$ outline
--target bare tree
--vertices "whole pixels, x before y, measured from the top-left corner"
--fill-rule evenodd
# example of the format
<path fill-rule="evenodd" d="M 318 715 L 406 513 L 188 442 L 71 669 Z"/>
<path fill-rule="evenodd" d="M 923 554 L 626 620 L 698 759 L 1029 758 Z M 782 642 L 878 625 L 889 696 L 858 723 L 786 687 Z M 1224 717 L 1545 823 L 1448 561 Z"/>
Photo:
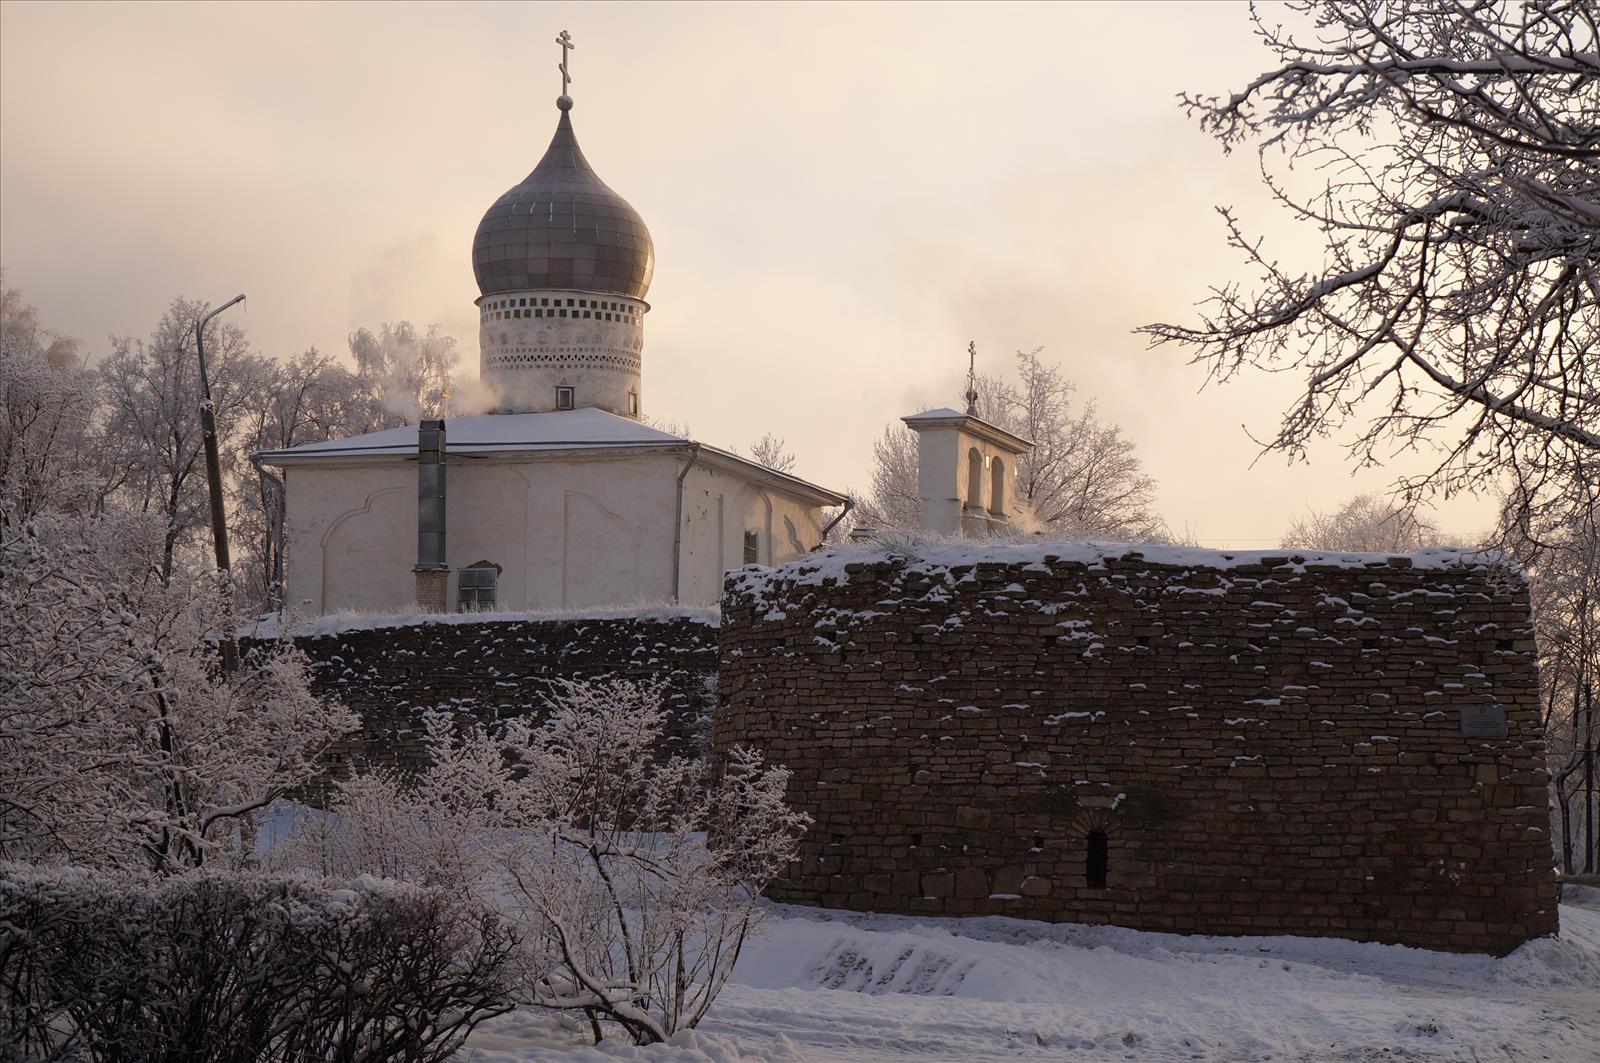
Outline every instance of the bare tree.
<path fill-rule="evenodd" d="M 1297 373 L 1305 388 L 1266 447 L 1303 459 L 1310 441 L 1352 420 L 1365 420 L 1349 449 L 1362 464 L 1381 464 L 1390 450 L 1427 445 L 1438 457 L 1429 473 L 1400 480 L 1407 497 L 1485 487 L 1509 472 L 1526 506 L 1570 509 L 1600 473 L 1600 311 L 1600 60 L 1596 8 L 1587 0 L 1328 0 L 1287 4 L 1300 30 L 1282 28 L 1283 8 L 1253 11 L 1255 31 L 1279 62 L 1228 98 L 1185 94 L 1182 103 L 1227 149 L 1257 141 L 1263 178 L 1277 201 L 1323 234 L 1325 264 L 1307 273 L 1283 265 L 1224 208 L 1228 240 L 1256 270 L 1256 284 L 1215 287 L 1196 325 L 1152 324 L 1141 330 L 1155 341 L 1190 346 L 1215 379 L 1228 380 L 1248 368 Z M 1325 174 L 1319 188 L 1301 192 L 1289 170 Z"/>
<path fill-rule="evenodd" d="M 1293 522 L 1283 536 L 1282 547 L 1292 549 L 1402 554 L 1432 546 L 1445 545 L 1445 538 L 1439 528 L 1420 514 L 1415 506 L 1370 494 L 1355 496 L 1335 510 L 1328 512 L 1313 512 Z"/>

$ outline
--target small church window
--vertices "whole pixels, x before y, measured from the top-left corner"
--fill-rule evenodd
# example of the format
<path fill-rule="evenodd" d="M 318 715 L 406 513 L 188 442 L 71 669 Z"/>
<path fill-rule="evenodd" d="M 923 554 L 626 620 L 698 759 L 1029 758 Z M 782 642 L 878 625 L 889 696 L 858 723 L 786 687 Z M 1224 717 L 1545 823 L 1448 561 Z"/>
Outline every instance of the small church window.
<path fill-rule="evenodd" d="M 493 609 L 496 603 L 497 580 L 500 570 L 498 566 L 486 561 L 481 561 L 460 571 L 458 578 L 458 612 L 483 611 Z"/>
<path fill-rule="evenodd" d="M 982 501 L 983 458 L 977 448 L 970 448 L 968 454 L 968 477 L 966 497 L 966 502 L 969 507 L 976 508 L 981 507 Z"/>
<path fill-rule="evenodd" d="M 745 565 L 759 563 L 759 533 L 755 531 L 745 531 L 743 541 L 743 557 Z"/>
<path fill-rule="evenodd" d="M 528 301 L 525 297 L 518 300 L 518 307 L 525 307 L 528 305 Z"/>
<path fill-rule="evenodd" d="M 575 305 L 575 299 L 569 297 L 566 301 L 566 306 L 571 307 Z"/>
<path fill-rule="evenodd" d="M 1103 829 L 1090 830 L 1087 837 L 1086 877 L 1088 888 L 1105 888 L 1107 884 L 1108 858 L 1108 835 Z"/>
<path fill-rule="evenodd" d="M 569 386 L 557 386 L 556 391 L 556 409 L 561 410 L 574 410 L 575 401 L 574 388 Z"/>

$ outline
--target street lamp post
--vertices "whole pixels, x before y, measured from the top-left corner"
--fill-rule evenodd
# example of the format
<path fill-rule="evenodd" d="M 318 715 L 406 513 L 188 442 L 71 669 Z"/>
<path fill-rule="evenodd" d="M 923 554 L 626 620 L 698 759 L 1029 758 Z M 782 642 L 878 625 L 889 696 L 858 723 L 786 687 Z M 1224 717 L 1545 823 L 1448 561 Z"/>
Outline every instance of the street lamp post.
<path fill-rule="evenodd" d="M 215 416 L 204 352 L 204 329 L 211 319 L 244 300 L 246 295 L 240 294 L 202 317 L 196 325 L 197 347 L 202 395 L 200 411 L 209 493 L 210 511 L 217 568 L 224 579 L 224 593 L 231 566 L 228 544 Z M 232 632 L 227 631 L 223 640 L 223 670 L 230 673 L 238 667 L 238 653 Z"/>

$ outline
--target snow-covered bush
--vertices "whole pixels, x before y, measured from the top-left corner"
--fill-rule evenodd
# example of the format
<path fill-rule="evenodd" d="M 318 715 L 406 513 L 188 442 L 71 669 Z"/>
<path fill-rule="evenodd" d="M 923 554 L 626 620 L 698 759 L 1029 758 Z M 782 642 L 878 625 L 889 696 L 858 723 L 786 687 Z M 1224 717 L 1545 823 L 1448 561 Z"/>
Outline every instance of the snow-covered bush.
<path fill-rule="evenodd" d="M 501 741 L 478 729 L 457 734 L 450 715 L 436 712 L 422 718 L 429 769 L 409 776 L 383 769 L 360 773 L 337 783 L 332 815 L 313 809 L 301 809 L 290 835 L 263 857 L 269 867 L 338 876 L 370 874 L 421 885 L 472 893 L 498 864 L 496 849 L 508 830 L 522 822 L 523 801 L 514 799 L 519 787 Z"/>
<path fill-rule="evenodd" d="M 514 935 L 498 916 L 448 893 L 366 878 L 344 883 L 308 878 L 203 870 L 156 878 L 123 871 L 110 873 L 0 865 L 0 1053 L 40 1059 L 271 1061 L 404 1059 L 410 1061 L 445 1060 L 480 1020 L 509 1010 Z"/>
<path fill-rule="evenodd" d="M 662 724 L 660 684 L 614 681 L 565 684 L 541 724 L 515 719 L 497 731 L 471 731 L 454 741 L 447 719 L 436 715 L 426 721 L 432 765 L 409 783 L 383 774 L 343 783 L 335 820 L 314 816 L 285 851 L 294 862 L 343 875 L 373 870 L 439 886 L 465 885 L 485 893 L 517 925 L 523 942 L 522 1000 L 536 1006 L 585 1012 L 598 1041 L 604 1019 L 618 1024 L 637 1043 L 654 1043 L 699 1022 L 729 976 L 745 940 L 759 922 L 758 893 L 792 858 L 809 818 L 784 805 L 788 771 L 763 765 L 757 753 L 737 750 L 714 776 L 704 759 L 657 754 Z"/>
<path fill-rule="evenodd" d="M 163 580 L 165 542 L 160 520 L 113 512 L 88 520 L 42 517 L 0 530 L 0 859 L 110 866 L 137 863 L 159 871 L 190 867 L 242 850 L 252 813 L 318 775 L 320 752 L 357 722 L 351 713 L 311 695 L 303 658 L 284 641 L 251 655 L 231 674 L 222 673 L 218 642 L 235 628 L 236 618 L 212 571 L 181 563 Z"/>

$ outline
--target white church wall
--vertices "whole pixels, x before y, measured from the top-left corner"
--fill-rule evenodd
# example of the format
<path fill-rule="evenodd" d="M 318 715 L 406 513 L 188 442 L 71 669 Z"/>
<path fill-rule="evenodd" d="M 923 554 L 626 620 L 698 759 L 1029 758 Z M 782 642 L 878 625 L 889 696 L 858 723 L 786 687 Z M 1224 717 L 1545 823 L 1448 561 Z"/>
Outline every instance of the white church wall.
<path fill-rule="evenodd" d="M 758 563 L 771 565 L 794 559 L 819 543 L 821 536 L 821 511 L 815 504 L 745 478 L 730 469 L 701 463 L 691 468 L 684 485 L 683 565 L 679 599 L 686 604 L 711 604 L 720 600 L 723 573 L 744 564 L 745 532 L 757 534 Z"/>
<path fill-rule="evenodd" d="M 530 463 L 524 468 L 529 477 L 528 504 L 533 517 L 526 542 L 528 570 L 534 589 L 523 608 L 551 606 L 581 607 L 668 600 L 671 594 L 671 531 L 674 511 L 677 465 L 670 453 L 610 459 L 568 460 Z"/>
<path fill-rule="evenodd" d="M 285 531 L 286 607 L 310 617 L 341 609 L 360 610 L 398 608 L 414 599 L 413 565 L 416 553 L 417 474 L 415 464 L 353 466 L 342 462 L 285 468 L 288 520 Z M 411 558 L 403 567 L 389 561 L 406 557 Z"/>
<path fill-rule="evenodd" d="M 924 530 L 940 534 L 952 535 L 960 533 L 962 504 L 967 485 L 968 472 L 960 443 L 961 433 L 953 429 L 939 430 L 928 429 L 918 432 L 919 463 L 918 486 L 921 500 Z"/>
<path fill-rule="evenodd" d="M 596 455 L 568 454 L 447 460 L 447 564 L 451 567 L 448 600 L 458 603 L 460 570 L 484 562 L 497 566 L 496 608 L 507 610 L 590 607 L 671 600 L 676 479 L 685 457 L 679 452 Z M 365 464 L 329 461 L 287 468 L 288 504 L 287 552 L 288 604 L 303 614 L 408 609 L 415 598 L 416 522 L 416 463 L 392 460 Z M 755 533 L 760 564 L 778 564 L 801 555 L 821 540 L 821 512 L 813 503 L 701 461 L 685 477 L 679 602 L 709 606 L 720 600 L 723 572 L 744 564 L 745 532 Z"/>

